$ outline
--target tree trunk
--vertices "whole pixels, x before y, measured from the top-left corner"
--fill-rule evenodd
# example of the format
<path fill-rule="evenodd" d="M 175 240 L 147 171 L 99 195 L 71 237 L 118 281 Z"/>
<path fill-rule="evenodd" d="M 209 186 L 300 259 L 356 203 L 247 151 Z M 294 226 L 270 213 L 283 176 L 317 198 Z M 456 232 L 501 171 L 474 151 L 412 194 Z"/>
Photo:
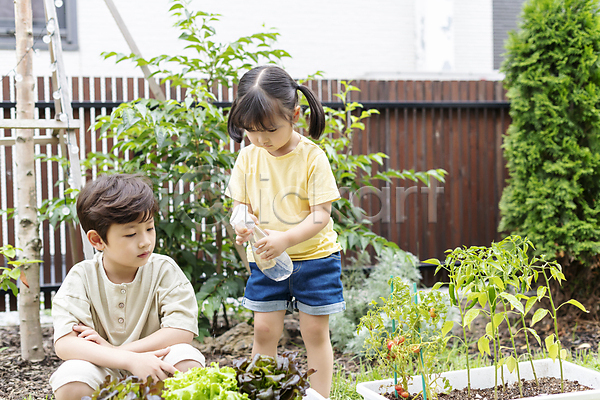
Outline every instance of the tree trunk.
<path fill-rule="evenodd" d="M 17 213 L 19 246 L 22 250 L 22 259 L 35 260 L 40 259 L 41 242 L 38 231 L 36 186 L 34 156 L 33 129 L 16 129 L 15 157 L 17 184 Z M 36 361 L 43 360 L 45 356 L 42 343 L 42 334 L 40 320 L 40 273 L 39 264 L 24 264 L 23 269 L 18 303 L 19 309 L 21 348 L 21 352 L 23 360 Z M 33 119 L 35 109 L 34 86 L 34 79 L 32 75 L 32 49 L 33 41 L 31 0 L 15 0 L 16 55 L 18 63 L 16 73 L 23 79 L 17 79 L 16 89 L 17 97 L 17 119 Z"/>

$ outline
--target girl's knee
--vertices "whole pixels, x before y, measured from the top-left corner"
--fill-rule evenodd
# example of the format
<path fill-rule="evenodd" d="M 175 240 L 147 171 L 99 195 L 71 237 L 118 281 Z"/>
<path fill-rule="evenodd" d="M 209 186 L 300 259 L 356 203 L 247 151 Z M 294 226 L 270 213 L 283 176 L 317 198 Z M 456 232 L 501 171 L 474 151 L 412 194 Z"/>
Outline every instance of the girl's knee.
<path fill-rule="evenodd" d="M 305 342 L 316 343 L 330 343 L 329 329 L 318 325 L 310 325 L 302 327 L 301 332 L 302 337 Z"/>
<path fill-rule="evenodd" d="M 319 342 L 323 342 L 325 341 L 329 342 L 330 338 L 329 331 L 329 321 L 328 316 L 316 316 L 302 315 L 300 323 L 300 328 L 302 336 L 305 341 Z"/>
<path fill-rule="evenodd" d="M 276 336 L 278 339 L 282 332 L 278 327 L 264 321 L 255 321 L 254 326 L 254 331 L 255 337 L 267 339 L 271 339 Z"/>

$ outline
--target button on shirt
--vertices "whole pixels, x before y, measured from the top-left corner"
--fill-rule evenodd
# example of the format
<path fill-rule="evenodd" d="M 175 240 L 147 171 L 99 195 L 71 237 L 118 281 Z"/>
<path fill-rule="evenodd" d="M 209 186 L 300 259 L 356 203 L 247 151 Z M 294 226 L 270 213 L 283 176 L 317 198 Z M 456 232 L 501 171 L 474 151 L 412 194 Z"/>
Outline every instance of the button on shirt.
<path fill-rule="evenodd" d="M 87 260 L 77 264 L 69 272 L 53 300 L 52 312 L 54 328 L 54 341 L 71 332 L 74 324 L 81 323 L 94 329 L 111 344 L 117 346 L 143 338 L 164 327 L 183 329 L 198 335 L 197 321 L 198 309 L 193 287 L 179 267 L 170 257 L 156 254 L 151 255 L 147 264 L 139 268 L 133 281 L 129 283 L 115 284 L 109 280 L 102 266 L 102 253 L 97 253 L 92 260 Z"/>

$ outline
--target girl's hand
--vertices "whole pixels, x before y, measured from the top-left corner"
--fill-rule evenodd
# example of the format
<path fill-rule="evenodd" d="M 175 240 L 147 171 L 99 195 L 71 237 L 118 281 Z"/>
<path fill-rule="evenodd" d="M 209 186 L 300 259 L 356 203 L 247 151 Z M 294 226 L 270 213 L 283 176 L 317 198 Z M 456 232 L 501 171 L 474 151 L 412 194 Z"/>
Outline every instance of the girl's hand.
<path fill-rule="evenodd" d="M 252 230 L 248 229 L 247 228 L 242 226 L 242 227 L 237 226 L 235 227 L 236 237 L 236 244 L 240 245 L 248 241 L 250 238 L 252 234 Z"/>
<path fill-rule="evenodd" d="M 289 247 L 289 242 L 286 236 L 285 232 L 277 231 L 276 230 L 264 229 L 268 236 L 256 242 L 255 245 L 258 249 L 257 252 L 263 259 L 268 260 L 274 259 L 284 252 Z"/>
<path fill-rule="evenodd" d="M 78 324 L 73 326 L 73 330 L 79 334 L 76 336 L 85 340 L 93 342 L 99 345 L 109 347 L 114 347 L 93 329 L 82 324 Z"/>
<path fill-rule="evenodd" d="M 251 236 L 253 231 L 249 229 L 242 225 L 242 226 L 237 225 L 233 228 L 235 229 L 236 237 L 236 244 L 240 245 L 244 243 L 249 240 Z M 250 214 L 250 216 L 257 225 L 258 223 L 258 219 L 252 214 Z"/>

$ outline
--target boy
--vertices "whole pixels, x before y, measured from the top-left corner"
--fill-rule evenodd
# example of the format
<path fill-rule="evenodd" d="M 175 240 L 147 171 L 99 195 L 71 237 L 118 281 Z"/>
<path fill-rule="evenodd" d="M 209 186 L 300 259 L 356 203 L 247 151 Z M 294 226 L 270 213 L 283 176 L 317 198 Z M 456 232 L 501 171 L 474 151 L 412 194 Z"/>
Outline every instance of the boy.
<path fill-rule="evenodd" d="M 189 368 L 205 366 L 204 356 L 190 344 L 198 333 L 197 324 L 198 308 L 193 287 L 175 262 L 168 256 L 153 254 L 156 238 L 153 219 L 159 208 L 151 187 L 141 176 L 117 174 L 99 177 L 82 188 L 77 200 L 77 215 L 89 241 L 98 252 L 93 259 L 80 262 L 70 270 L 53 300 L 54 343 L 56 354 L 65 361 L 49 379 L 57 400 L 76 399 L 92 394 L 108 374 L 117 379 L 130 373 L 139 377 L 163 380 L 178 370 L 186 372 Z"/>

